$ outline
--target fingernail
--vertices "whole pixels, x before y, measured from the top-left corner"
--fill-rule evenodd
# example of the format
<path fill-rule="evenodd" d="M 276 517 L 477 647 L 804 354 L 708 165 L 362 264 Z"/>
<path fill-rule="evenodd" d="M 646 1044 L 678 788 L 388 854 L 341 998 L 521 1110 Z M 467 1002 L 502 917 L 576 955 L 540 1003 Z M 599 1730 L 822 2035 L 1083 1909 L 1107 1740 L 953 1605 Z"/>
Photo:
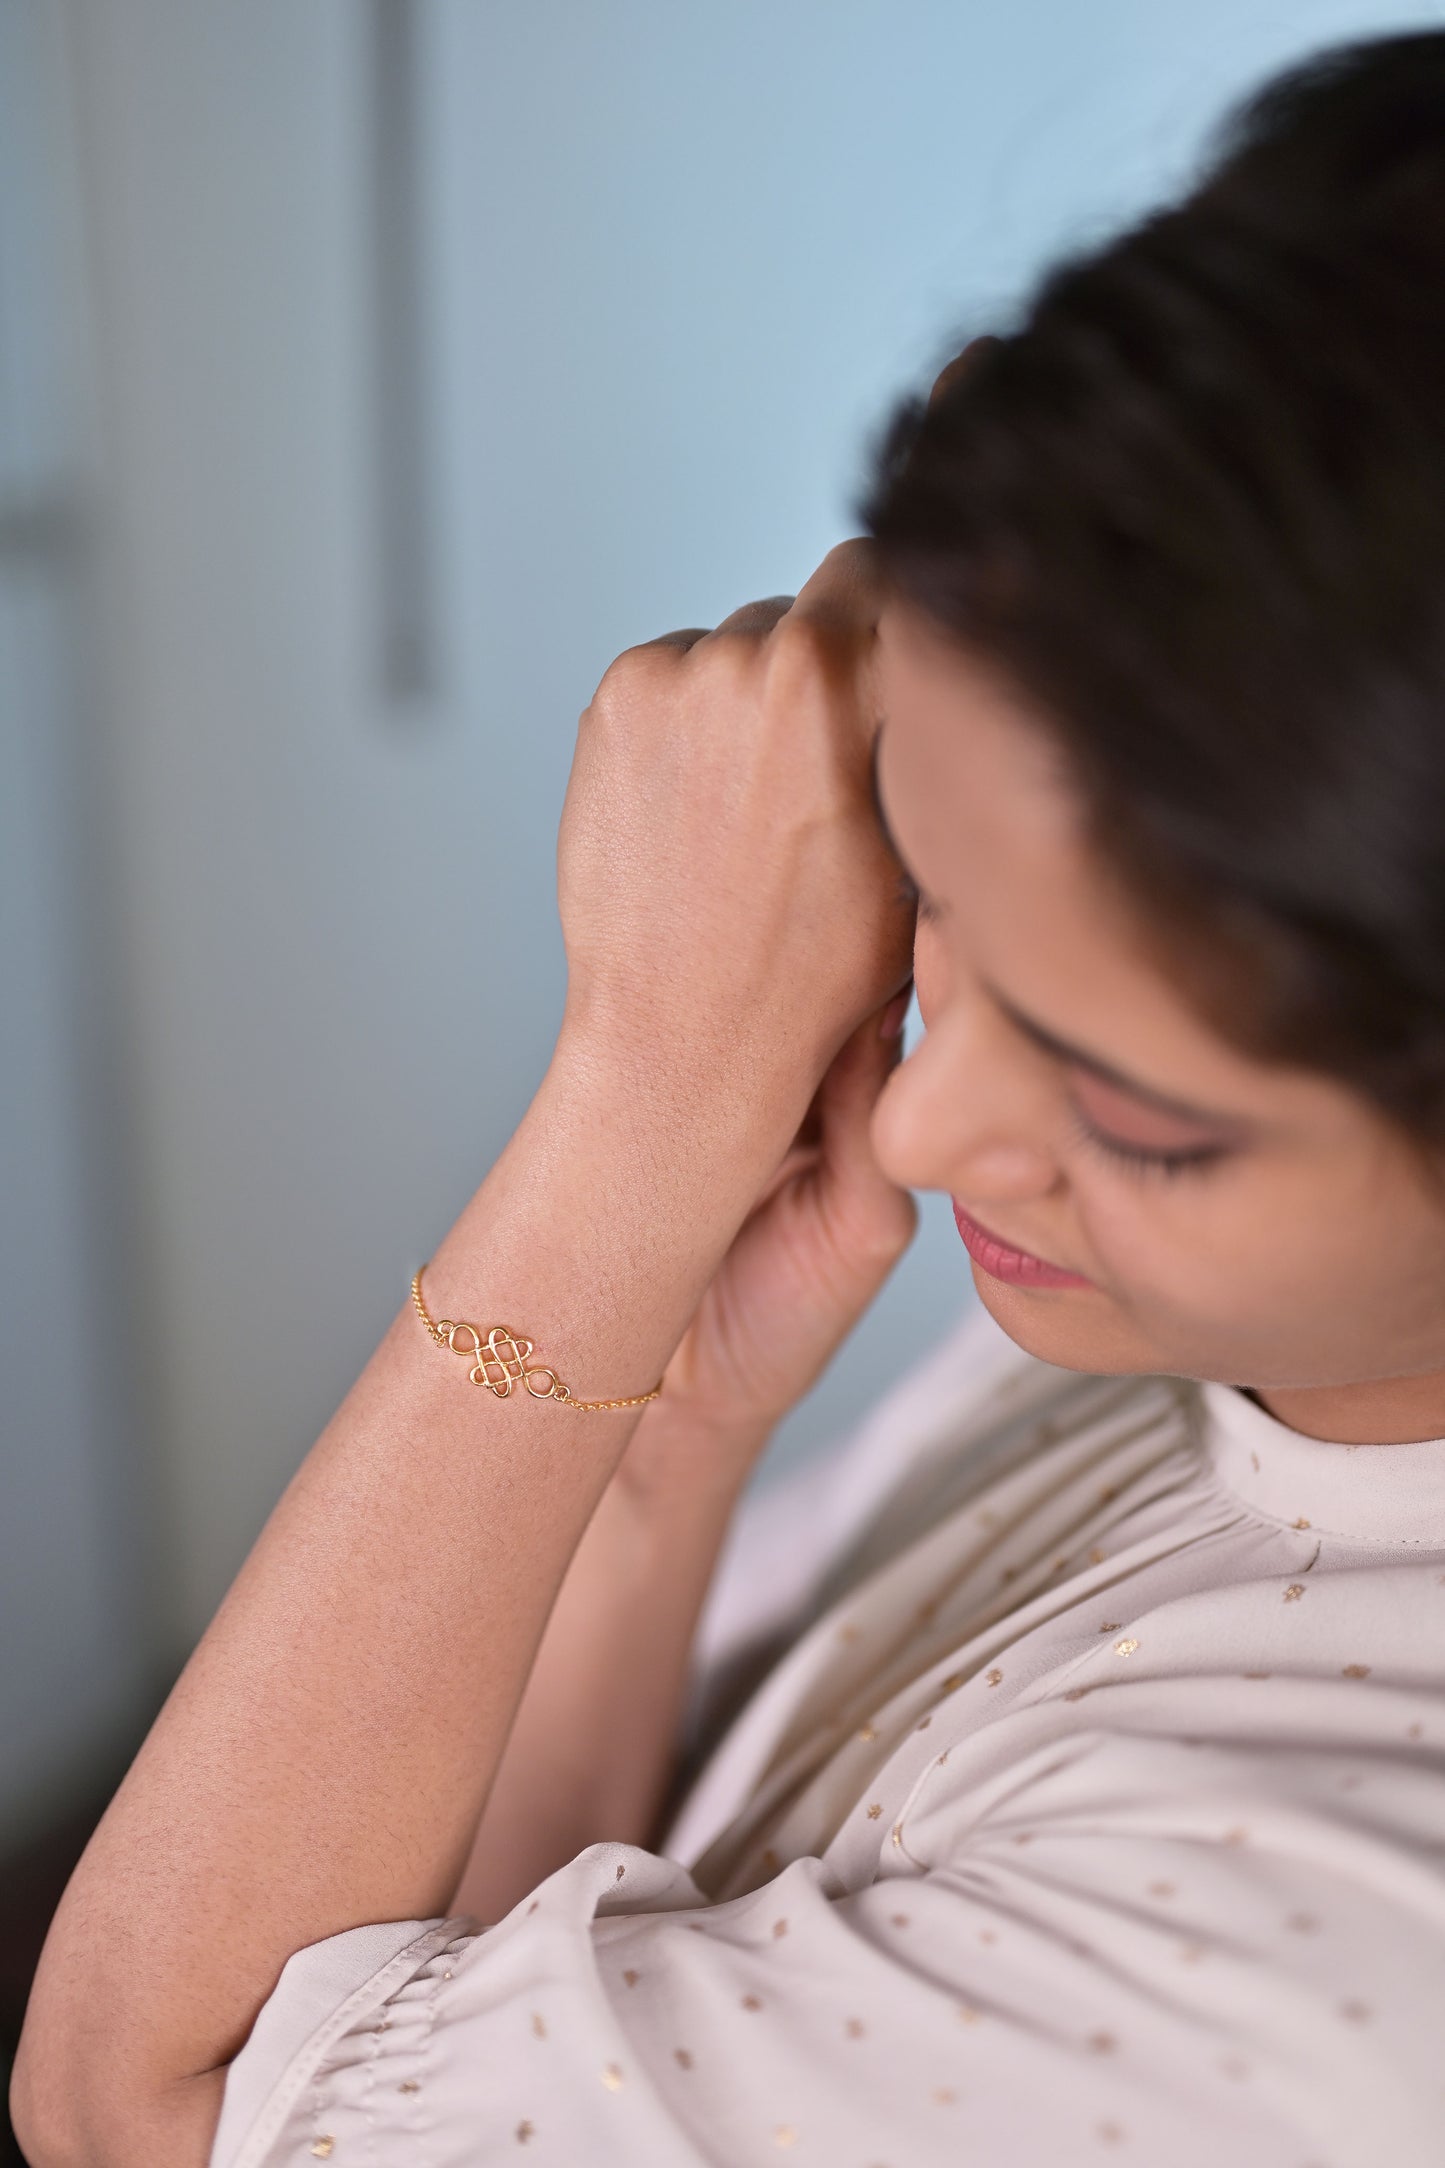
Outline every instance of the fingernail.
<path fill-rule="evenodd" d="M 911 984 L 890 1001 L 881 1014 L 879 1026 L 879 1038 L 886 1040 L 898 1036 L 902 1032 L 911 996 Z"/>

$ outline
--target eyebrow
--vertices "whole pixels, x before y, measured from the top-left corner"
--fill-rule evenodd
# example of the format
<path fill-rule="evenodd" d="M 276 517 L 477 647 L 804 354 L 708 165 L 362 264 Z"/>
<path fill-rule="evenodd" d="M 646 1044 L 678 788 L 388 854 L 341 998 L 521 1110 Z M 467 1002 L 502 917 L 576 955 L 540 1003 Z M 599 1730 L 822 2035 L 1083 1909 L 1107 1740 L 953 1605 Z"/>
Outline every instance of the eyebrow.
<path fill-rule="evenodd" d="M 991 1000 L 1026 1038 L 1052 1056 L 1095 1077 L 1160 1112 L 1184 1120 L 1238 1132 L 1242 1127 L 1239 1117 L 1201 1107 L 1142 1082 L 1100 1056 L 1065 1039 L 1019 1009 L 1001 990 L 986 980 L 979 982 Z M 879 781 L 878 758 L 882 724 L 873 736 L 869 767 L 870 785 L 874 811 L 885 840 L 923 897 L 941 917 L 946 909 L 918 885 L 895 838 L 883 806 Z"/>

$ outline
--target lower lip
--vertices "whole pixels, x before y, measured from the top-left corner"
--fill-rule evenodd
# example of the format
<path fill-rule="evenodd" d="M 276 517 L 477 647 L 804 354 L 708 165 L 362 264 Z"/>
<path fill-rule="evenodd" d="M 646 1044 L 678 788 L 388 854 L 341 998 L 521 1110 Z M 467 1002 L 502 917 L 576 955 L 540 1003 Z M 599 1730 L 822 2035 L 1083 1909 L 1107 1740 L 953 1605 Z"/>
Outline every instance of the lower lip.
<path fill-rule="evenodd" d="M 1029 1254 L 1007 1246 L 988 1233 L 954 1202 L 953 1211 L 959 1233 L 971 1257 L 989 1275 L 1009 1284 L 1035 1288 L 1088 1287 L 1094 1284 L 1083 1276 L 1065 1271 Z"/>

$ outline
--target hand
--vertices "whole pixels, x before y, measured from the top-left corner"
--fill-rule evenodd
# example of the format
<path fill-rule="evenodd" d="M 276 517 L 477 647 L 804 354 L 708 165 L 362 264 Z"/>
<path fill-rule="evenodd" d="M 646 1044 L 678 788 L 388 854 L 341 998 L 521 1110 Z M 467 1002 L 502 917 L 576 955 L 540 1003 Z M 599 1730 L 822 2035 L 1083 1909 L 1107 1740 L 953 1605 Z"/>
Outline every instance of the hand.
<path fill-rule="evenodd" d="M 894 1186 L 878 1168 L 870 1146 L 871 1111 L 899 1056 L 907 988 L 852 1032 L 824 1077 L 802 1129 L 728 1250 L 666 1371 L 664 1400 L 669 1428 L 686 1430 L 690 1473 L 710 1441 L 728 1467 L 754 1459 L 782 1415 L 806 1392 L 875 1296 L 916 1232 L 917 1207 L 911 1194 Z M 651 1409 L 628 1447 L 627 1462 L 646 1466 L 652 1451 Z"/>
<path fill-rule="evenodd" d="M 898 869 L 874 818 L 867 773 L 877 716 L 871 680 L 880 602 L 872 544 L 856 540 L 834 549 L 796 598 L 749 605 L 708 633 L 680 633 L 630 649 L 611 665 L 582 719 L 559 835 L 559 897 L 569 973 L 563 1037 L 593 1061 L 623 1061 L 649 1093 L 673 1099 L 687 1121 L 701 1098 L 757 1109 L 758 1187 L 787 1146 L 841 1045 L 909 976 L 913 915 L 897 896 Z"/>

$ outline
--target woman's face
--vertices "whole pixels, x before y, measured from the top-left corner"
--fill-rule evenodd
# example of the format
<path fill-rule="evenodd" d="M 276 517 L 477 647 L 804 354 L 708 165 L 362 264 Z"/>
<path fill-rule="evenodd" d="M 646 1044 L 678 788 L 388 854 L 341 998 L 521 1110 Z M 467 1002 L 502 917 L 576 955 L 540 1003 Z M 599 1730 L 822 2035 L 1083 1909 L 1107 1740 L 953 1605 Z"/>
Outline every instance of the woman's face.
<path fill-rule="evenodd" d="M 1165 1373 L 1255 1386 L 1278 1418 L 1315 1437 L 1366 1442 L 1445 1435 L 1445 1210 L 1388 1126 L 1358 1094 L 1316 1072 L 1261 1064 L 1234 1050 L 1189 1010 L 1142 945 L 1138 917 L 1085 845 L 1081 812 L 1046 737 L 1004 691 L 911 608 L 895 601 L 885 610 L 879 644 L 878 794 L 897 847 L 921 891 L 915 982 L 926 1035 L 888 1082 L 873 1118 L 874 1151 L 895 1182 L 943 1191 L 1001 1241 L 1087 1278 L 1088 1286 L 1026 1287 L 972 1266 L 980 1299 L 1012 1339 L 1049 1363 L 1102 1374 Z M 1173 1167 L 1156 1155 L 1209 1154 Z"/>

